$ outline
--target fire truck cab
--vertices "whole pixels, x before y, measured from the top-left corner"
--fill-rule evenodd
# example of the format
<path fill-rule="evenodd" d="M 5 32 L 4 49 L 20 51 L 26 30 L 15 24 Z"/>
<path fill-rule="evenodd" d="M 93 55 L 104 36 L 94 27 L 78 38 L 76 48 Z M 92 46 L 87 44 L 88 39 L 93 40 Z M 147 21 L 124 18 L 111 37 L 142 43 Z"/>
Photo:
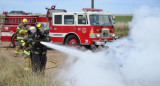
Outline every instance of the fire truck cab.
<path fill-rule="evenodd" d="M 111 14 L 102 12 L 90 12 L 84 11 L 86 12 L 74 12 L 66 13 L 68 12 L 54 13 L 52 15 L 52 25 L 50 25 L 49 32 L 51 33 L 49 33 L 53 42 L 53 43 L 57 43 L 62 44 L 73 46 L 82 45 L 89 48 L 94 48 L 100 46 L 98 45 L 103 45 L 107 42 L 114 40 L 115 37 L 114 32 L 114 18 Z"/>

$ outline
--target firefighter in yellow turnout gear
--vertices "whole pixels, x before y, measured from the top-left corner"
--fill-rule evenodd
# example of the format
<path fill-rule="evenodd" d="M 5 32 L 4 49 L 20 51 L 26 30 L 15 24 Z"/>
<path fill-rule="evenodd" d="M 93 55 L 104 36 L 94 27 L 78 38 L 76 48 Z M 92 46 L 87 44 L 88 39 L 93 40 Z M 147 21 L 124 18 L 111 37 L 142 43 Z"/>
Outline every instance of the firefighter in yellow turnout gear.
<path fill-rule="evenodd" d="M 23 56 L 25 59 L 25 66 L 24 70 L 28 71 L 32 71 L 31 68 L 31 64 L 30 51 L 31 47 L 27 41 L 23 42 L 22 44 L 24 51 L 23 52 Z"/>
<path fill-rule="evenodd" d="M 15 54 L 15 58 L 19 53 L 20 49 L 22 48 L 22 44 L 24 41 L 23 42 L 24 37 L 27 33 L 29 26 L 27 25 L 28 21 L 27 19 L 23 19 L 22 23 L 17 27 L 17 40 Z"/>
<path fill-rule="evenodd" d="M 36 28 L 33 26 L 31 27 L 30 27 L 28 31 L 26 36 L 24 38 L 24 42 L 22 44 L 24 51 L 23 52 L 23 56 L 25 59 L 25 66 L 24 70 L 28 71 L 32 71 L 32 67 L 31 69 L 33 62 L 32 64 L 31 57 L 31 51 L 32 47 L 29 43 L 30 38 L 29 40 L 29 38 L 30 34 L 34 34 L 36 32 Z"/>

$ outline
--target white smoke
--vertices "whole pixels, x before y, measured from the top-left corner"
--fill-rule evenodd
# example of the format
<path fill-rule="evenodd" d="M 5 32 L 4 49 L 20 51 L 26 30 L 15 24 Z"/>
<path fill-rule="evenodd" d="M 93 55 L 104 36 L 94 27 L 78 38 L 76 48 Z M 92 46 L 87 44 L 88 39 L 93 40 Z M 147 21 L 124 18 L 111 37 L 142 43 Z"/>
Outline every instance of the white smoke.
<path fill-rule="evenodd" d="M 160 27 L 159 29 L 160 21 L 160 9 L 156 8 L 143 7 L 136 11 L 132 22 L 130 24 L 131 29 L 130 33 L 130 37 L 132 41 L 131 48 L 127 53 L 128 54 L 124 64 L 123 71 L 122 71 L 126 78 L 131 81 L 134 82 L 141 84 L 140 86 L 159 86 L 160 84 L 160 66 L 157 65 L 160 65 L 159 59 L 160 61 L 160 52 L 159 54 L 160 48 Z M 131 86 L 135 86 L 134 83 L 130 83 L 134 85 Z"/>
<path fill-rule="evenodd" d="M 65 77 L 66 78 L 68 79 L 65 86 L 160 86 L 160 52 L 160 26 L 159 28 L 160 22 L 160 9 L 157 8 L 143 7 L 137 10 L 136 10 L 132 21 L 130 24 L 130 28 L 131 28 L 129 37 L 120 39 L 108 44 L 109 48 L 97 53 L 93 53 L 89 51 L 84 52 L 73 49 L 68 49 L 68 48 L 57 45 L 53 45 L 49 46 L 48 43 L 43 43 L 43 44 L 74 56 L 78 57 L 77 62 L 73 63 L 69 70 L 65 73 Z M 71 79 L 73 81 L 74 79 L 74 85 L 70 84 Z M 60 74 L 60 75 L 64 75 L 64 74 Z"/>

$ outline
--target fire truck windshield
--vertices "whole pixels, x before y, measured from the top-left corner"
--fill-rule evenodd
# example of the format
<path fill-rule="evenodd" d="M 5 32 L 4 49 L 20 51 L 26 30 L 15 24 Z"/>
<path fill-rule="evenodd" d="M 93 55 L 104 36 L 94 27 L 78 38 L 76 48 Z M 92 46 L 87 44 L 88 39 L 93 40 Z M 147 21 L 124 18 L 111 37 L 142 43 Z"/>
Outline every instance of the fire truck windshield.
<path fill-rule="evenodd" d="M 113 24 L 112 25 L 112 20 L 111 15 L 99 15 L 93 14 L 95 15 L 91 15 L 89 16 L 91 25 L 96 26 L 112 26 Z"/>

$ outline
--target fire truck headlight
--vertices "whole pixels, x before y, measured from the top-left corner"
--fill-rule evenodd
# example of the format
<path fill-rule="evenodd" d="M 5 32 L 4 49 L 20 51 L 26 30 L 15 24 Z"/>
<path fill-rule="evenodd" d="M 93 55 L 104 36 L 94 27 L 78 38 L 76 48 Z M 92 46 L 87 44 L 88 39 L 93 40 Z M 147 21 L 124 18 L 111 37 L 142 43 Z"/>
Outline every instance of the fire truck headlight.
<path fill-rule="evenodd" d="M 115 37 L 115 34 L 111 34 L 111 37 Z"/>
<path fill-rule="evenodd" d="M 100 36 L 100 34 L 96 34 L 96 37 L 99 38 Z"/>
<path fill-rule="evenodd" d="M 91 33 L 89 36 L 92 37 Z"/>

